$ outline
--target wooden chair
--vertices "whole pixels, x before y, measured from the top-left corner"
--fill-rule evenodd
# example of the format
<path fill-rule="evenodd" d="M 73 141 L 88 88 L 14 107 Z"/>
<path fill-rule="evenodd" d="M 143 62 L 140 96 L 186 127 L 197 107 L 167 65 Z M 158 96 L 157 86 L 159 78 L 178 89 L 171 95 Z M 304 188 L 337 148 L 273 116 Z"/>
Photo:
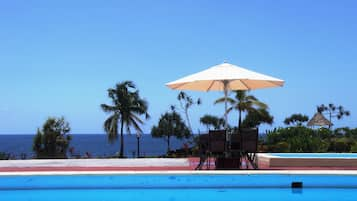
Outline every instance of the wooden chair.
<path fill-rule="evenodd" d="M 225 130 L 210 130 L 208 134 L 203 134 L 199 136 L 198 141 L 200 159 L 199 163 L 195 169 L 200 171 L 207 160 L 207 169 L 210 169 L 210 157 L 215 157 L 215 158 L 223 156 L 226 150 L 226 134 Z"/>
<path fill-rule="evenodd" d="M 209 134 L 209 149 L 210 153 L 214 156 L 220 156 L 224 154 L 226 150 L 226 131 L 224 130 L 210 130 L 208 136 Z"/>
<path fill-rule="evenodd" d="M 207 134 L 202 134 L 198 136 L 198 141 L 199 155 L 200 159 L 199 163 L 196 167 L 195 170 L 201 170 L 204 164 L 207 160 L 209 157 L 209 135 Z M 209 169 L 209 162 L 207 165 L 207 169 Z"/>
<path fill-rule="evenodd" d="M 241 151 L 241 137 L 240 135 L 236 133 L 237 134 L 232 134 L 230 137 L 230 147 L 229 151 L 231 156 L 234 157 L 240 157 Z"/>
<path fill-rule="evenodd" d="M 258 129 L 256 128 L 242 128 L 239 133 L 241 142 L 241 153 L 243 158 L 245 157 L 254 169 L 257 169 L 258 167 L 256 160 L 256 156 L 258 145 Z"/>

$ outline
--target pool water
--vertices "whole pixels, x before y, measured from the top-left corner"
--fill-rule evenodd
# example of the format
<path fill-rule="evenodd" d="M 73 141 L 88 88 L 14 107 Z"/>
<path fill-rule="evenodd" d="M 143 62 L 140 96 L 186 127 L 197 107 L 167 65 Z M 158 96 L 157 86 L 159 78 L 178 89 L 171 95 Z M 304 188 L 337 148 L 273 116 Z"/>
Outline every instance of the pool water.
<path fill-rule="evenodd" d="M 33 190 L 18 190 L 14 191 L 10 190 L 4 190 L 0 191 L 0 199 L 3 201 L 26 201 L 30 200 L 37 201 L 119 201 L 241 201 L 325 201 L 356 201 L 356 195 L 357 189 L 323 188 L 309 188 L 296 192 L 288 188 L 236 188 L 214 189 L 204 188 L 184 189 L 180 188 L 166 189 L 139 189 L 57 189 L 43 190 L 39 189 Z"/>
<path fill-rule="evenodd" d="M 104 175 L 81 175 L 37 176 L 0 176 L 0 201 L 76 201 L 80 200 L 87 201 L 241 201 L 279 201 L 355 201 L 357 189 L 357 175 L 313 175 L 291 174 L 240 174 L 158 174 Z M 291 188 L 291 182 L 303 182 L 303 188 Z"/>
<path fill-rule="evenodd" d="M 357 159 L 357 153 L 269 153 L 269 155 L 280 157 L 293 158 L 353 158 Z"/>

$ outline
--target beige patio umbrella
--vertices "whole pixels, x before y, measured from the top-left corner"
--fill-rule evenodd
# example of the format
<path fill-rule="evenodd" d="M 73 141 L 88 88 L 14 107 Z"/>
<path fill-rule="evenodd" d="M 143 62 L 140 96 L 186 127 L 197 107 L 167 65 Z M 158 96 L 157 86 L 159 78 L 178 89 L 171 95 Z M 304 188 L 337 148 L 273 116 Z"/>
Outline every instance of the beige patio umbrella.
<path fill-rule="evenodd" d="M 251 71 L 241 67 L 231 64 L 225 62 L 221 64 L 213 66 L 207 69 L 202 71 L 182 78 L 172 82 L 166 84 L 169 88 L 179 90 L 209 91 L 224 91 L 225 99 L 225 111 L 224 115 L 226 124 L 225 125 L 225 129 L 227 129 L 227 124 L 228 120 L 227 115 L 227 98 L 229 90 L 248 90 L 281 86 L 283 86 L 284 82 L 283 80 L 266 75 Z"/>

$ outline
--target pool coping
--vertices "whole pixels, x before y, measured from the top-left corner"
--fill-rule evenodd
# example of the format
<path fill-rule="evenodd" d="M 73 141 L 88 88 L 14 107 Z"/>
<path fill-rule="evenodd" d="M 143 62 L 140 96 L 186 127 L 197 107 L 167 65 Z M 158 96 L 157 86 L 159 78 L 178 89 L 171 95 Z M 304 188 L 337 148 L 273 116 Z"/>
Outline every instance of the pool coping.
<path fill-rule="evenodd" d="M 357 158 L 348 158 L 342 157 L 344 158 L 330 157 L 319 158 L 311 157 L 284 157 L 280 156 L 272 155 L 268 153 L 258 153 L 258 164 L 262 164 L 268 168 L 290 168 L 295 167 L 293 168 L 302 167 L 309 167 L 332 168 L 357 168 Z"/>

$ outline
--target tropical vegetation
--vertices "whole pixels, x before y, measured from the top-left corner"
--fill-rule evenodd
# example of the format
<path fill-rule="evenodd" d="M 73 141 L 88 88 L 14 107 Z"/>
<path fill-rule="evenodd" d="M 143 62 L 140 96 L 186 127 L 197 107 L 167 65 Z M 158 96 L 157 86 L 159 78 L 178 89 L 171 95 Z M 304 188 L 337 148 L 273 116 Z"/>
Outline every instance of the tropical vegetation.
<path fill-rule="evenodd" d="M 317 112 L 324 114 L 327 114 L 329 118 L 329 120 L 332 124 L 332 118 L 335 118 L 340 119 L 344 117 L 342 116 L 348 116 L 350 115 L 350 111 L 344 109 L 344 107 L 340 105 L 341 106 L 335 106 L 335 105 L 331 103 L 326 106 L 327 105 L 322 104 L 319 106 L 317 106 Z M 329 129 L 331 126 L 330 124 Z"/>
<path fill-rule="evenodd" d="M 357 152 L 357 128 L 351 129 L 347 127 L 332 129 L 329 124 L 329 128 L 320 127 L 319 129 L 308 128 L 302 124 L 308 121 L 308 116 L 300 114 L 293 114 L 285 119 L 284 123 L 291 126 L 284 128 L 276 128 L 267 132 L 265 139 L 261 141 L 260 151 L 265 152 Z M 336 107 L 333 103 L 326 106 L 323 104 L 317 107 L 317 112 L 322 114 L 324 113 L 328 115 L 330 119 L 336 117 L 340 119 L 344 116 L 349 116 L 350 112 L 346 110 L 341 106 Z"/>
<path fill-rule="evenodd" d="M 229 113 L 234 110 L 238 110 L 238 129 L 242 128 L 242 123 L 243 113 L 247 112 L 249 113 L 250 112 L 252 117 L 255 114 L 259 114 L 265 112 L 267 112 L 268 106 L 264 103 L 258 100 L 255 96 L 251 95 L 250 94 L 249 96 L 247 91 L 238 90 L 233 92 L 235 92 L 235 94 L 234 98 L 228 97 L 224 97 L 220 98 L 215 101 L 215 104 L 220 103 L 224 103 L 226 100 L 230 105 L 230 107 L 228 107 L 226 112 Z M 263 117 L 267 114 L 262 114 Z"/>
<path fill-rule="evenodd" d="M 183 111 L 185 115 L 186 119 L 186 122 L 189 129 L 192 135 L 193 133 L 191 123 L 189 116 L 189 112 L 188 112 L 191 107 L 192 106 L 196 104 L 196 105 L 200 105 L 202 103 L 200 98 L 198 98 L 195 102 L 192 97 L 185 93 L 186 92 L 180 91 L 177 97 L 177 98 L 180 103 L 180 107 Z"/>
<path fill-rule="evenodd" d="M 284 124 L 289 125 L 303 126 L 302 125 L 303 123 L 308 121 L 309 119 L 310 118 L 306 115 L 298 114 L 292 114 L 292 115 L 286 118 L 285 117 Z"/>
<path fill-rule="evenodd" d="M 206 114 L 200 118 L 200 123 L 206 126 L 207 128 L 207 130 L 214 129 L 218 130 L 219 129 L 223 129 L 225 124 L 225 122 L 224 118 L 220 118 L 216 116 L 212 115 L 210 115 Z"/>
<path fill-rule="evenodd" d="M 303 126 L 293 126 L 295 127 L 278 128 L 268 132 L 266 136 L 266 140 L 261 143 L 260 151 L 265 152 L 309 152 L 357 152 L 357 129 L 343 128 L 339 128 L 332 130 L 325 128 L 314 129 Z"/>
<path fill-rule="evenodd" d="M 142 130 L 140 126 L 145 122 L 139 117 L 144 116 L 146 120 L 150 117 L 148 113 L 148 104 L 145 100 L 140 97 L 139 92 L 135 85 L 132 81 L 122 81 L 124 82 L 117 83 L 114 88 L 108 89 L 108 97 L 112 100 L 112 105 L 105 104 L 101 104 L 101 107 L 104 112 L 110 115 L 104 122 L 104 129 L 108 137 L 109 142 L 114 142 L 118 137 L 118 130 L 120 127 L 120 146 L 119 157 L 124 158 L 124 127 L 130 135 L 131 127 L 135 129 L 137 133 L 142 133 Z"/>
<path fill-rule="evenodd" d="M 184 122 L 179 113 L 178 114 L 174 108 L 175 107 L 171 107 L 171 111 L 170 112 L 166 112 L 162 114 L 159 120 L 158 125 L 152 127 L 151 132 L 152 137 L 157 138 L 164 138 L 167 144 L 167 152 L 169 153 L 171 150 L 170 144 L 172 136 L 177 138 L 180 139 L 186 138 L 186 139 L 190 138 L 192 134 L 191 133 L 189 129 Z"/>
<path fill-rule="evenodd" d="M 259 126 L 260 125 L 265 123 L 266 124 L 272 125 L 274 118 L 269 112 L 267 109 L 268 108 L 258 108 L 260 109 L 252 110 L 248 111 L 247 115 L 246 115 L 244 120 L 242 121 L 242 125 L 240 125 L 244 128 L 254 128 Z"/>
<path fill-rule="evenodd" d="M 63 118 L 49 117 L 43 125 L 42 128 L 37 130 L 37 133 L 34 138 L 33 145 L 33 150 L 36 154 L 36 158 L 67 158 L 67 151 L 69 144 L 71 140 L 71 135 L 69 135 L 70 129 L 69 123 Z"/>

